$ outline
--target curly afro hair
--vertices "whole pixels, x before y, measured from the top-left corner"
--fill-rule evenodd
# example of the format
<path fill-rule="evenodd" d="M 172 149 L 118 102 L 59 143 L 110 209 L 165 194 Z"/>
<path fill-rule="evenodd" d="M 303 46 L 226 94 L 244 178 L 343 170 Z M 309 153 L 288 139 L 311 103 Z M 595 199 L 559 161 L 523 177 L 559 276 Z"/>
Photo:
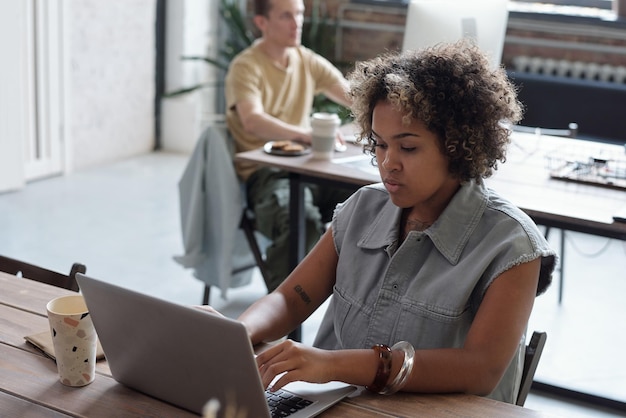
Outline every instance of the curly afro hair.
<path fill-rule="evenodd" d="M 442 153 L 449 159 L 449 171 L 463 182 L 474 179 L 478 182 L 492 175 L 498 161 L 505 162 L 506 147 L 510 140 L 510 125 L 515 124 L 522 118 L 523 106 L 518 100 L 516 88 L 509 80 L 503 68 L 491 69 L 488 59 L 472 41 L 462 40 L 455 43 L 437 45 L 418 51 L 406 51 L 402 53 L 388 53 L 367 61 L 358 63 L 348 77 L 351 85 L 352 113 L 360 131 L 358 135 L 361 141 L 365 141 L 365 150 L 374 157 L 374 143 L 372 139 L 372 113 L 376 104 L 382 101 L 388 101 L 403 114 L 403 122 L 408 124 L 415 119 L 422 121 L 428 129 L 438 136 Z"/>

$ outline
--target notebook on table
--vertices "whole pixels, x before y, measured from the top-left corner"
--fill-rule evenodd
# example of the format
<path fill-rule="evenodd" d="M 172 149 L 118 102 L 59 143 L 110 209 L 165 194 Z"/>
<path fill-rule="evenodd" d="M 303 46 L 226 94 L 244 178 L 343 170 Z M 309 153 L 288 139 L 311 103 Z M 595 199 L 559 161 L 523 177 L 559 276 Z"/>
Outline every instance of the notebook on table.
<path fill-rule="evenodd" d="M 117 381 L 138 391 L 199 414 L 208 400 L 215 399 L 221 404 L 220 413 L 231 407 L 247 416 L 270 417 L 270 408 L 266 397 L 269 392 L 264 390 L 256 364 L 253 349 L 244 326 L 238 321 L 205 312 L 193 307 L 181 305 L 140 293 L 83 275 L 78 273 L 77 281 L 84 296 L 113 377 Z M 299 418 L 315 416 L 353 392 L 356 387 L 337 382 L 322 384 L 296 382 L 286 386 L 287 394 L 282 398 L 290 398 L 287 408 L 291 413 L 290 417 Z"/>
<path fill-rule="evenodd" d="M 48 330 L 25 336 L 24 339 L 42 351 L 46 355 L 54 360 L 56 360 L 52 338 L 50 330 Z M 99 361 L 105 359 L 103 350 L 99 341 L 97 343 L 96 360 Z"/>

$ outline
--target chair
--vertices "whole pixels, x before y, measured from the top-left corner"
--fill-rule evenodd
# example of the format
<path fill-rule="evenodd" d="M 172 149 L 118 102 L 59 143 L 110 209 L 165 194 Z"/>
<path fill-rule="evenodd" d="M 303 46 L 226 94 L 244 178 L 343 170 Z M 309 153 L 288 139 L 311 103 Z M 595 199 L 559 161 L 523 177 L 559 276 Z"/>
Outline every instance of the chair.
<path fill-rule="evenodd" d="M 263 279 L 265 283 L 268 283 L 269 277 L 268 267 L 267 266 L 256 236 L 255 235 L 254 216 L 249 208 L 245 207 L 242 212 L 240 225 L 239 225 L 245 236 L 256 263 L 241 267 L 233 270 L 233 275 L 245 270 L 258 267 Z M 299 326 L 287 336 L 289 338 L 300 343 L 302 340 L 302 327 Z M 203 304 L 208 304 L 210 296 L 210 286 L 206 284 L 204 291 Z"/>
<path fill-rule="evenodd" d="M 181 211 L 181 223 L 185 255 L 174 256 L 174 260 L 187 268 L 194 268 L 194 276 L 205 283 L 202 304 L 209 304 L 212 285 L 219 287 L 225 296 L 227 288 L 241 286 L 250 282 L 252 269 L 258 267 L 266 284 L 268 280 L 268 270 L 255 231 L 253 214 L 245 202 L 245 190 L 236 175 L 232 161 L 234 150 L 234 144 L 228 133 L 225 125 L 208 126 L 199 138 L 179 184 L 179 199 Z M 299 328 L 289 336 L 299 341 L 301 333 Z"/>
<path fill-rule="evenodd" d="M 261 245 L 256 237 L 254 215 L 251 209 L 246 205 L 245 186 L 239 182 L 231 162 L 234 154 L 234 143 L 225 126 L 215 126 L 206 128 L 199 140 L 192 158 L 199 155 L 203 160 L 201 171 L 188 175 L 189 165 L 184 176 L 192 177 L 203 176 L 205 181 L 199 183 L 205 191 L 204 198 L 218 197 L 221 207 L 207 203 L 199 215 L 204 217 L 204 237 L 202 237 L 201 262 L 186 263 L 185 257 L 175 257 L 175 259 L 188 267 L 195 263 L 201 265 L 196 270 L 196 277 L 205 279 L 203 304 L 209 304 L 211 287 L 219 284 L 223 293 L 226 287 L 231 285 L 232 278 L 250 276 L 246 273 L 257 266 L 265 283 L 269 281 L 268 267 L 265 262 Z M 187 226 L 183 233 L 187 253 L 194 259 L 197 251 L 184 235 L 190 235 L 188 230 L 198 229 L 198 219 L 183 215 L 183 225 Z M 246 242 L 252 257 L 240 254 L 237 258 L 232 254 L 243 251 L 239 237 L 240 232 Z M 191 196 L 181 191 L 181 206 L 183 212 L 187 212 L 188 201 Z M 288 335 L 292 340 L 301 341 L 301 326 Z M 216 188 L 207 184 L 207 177 L 219 180 Z M 223 263 L 215 267 L 205 268 L 219 260 Z M 236 220 L 232 218 L 240 210 L 241 216 Z"/>
<path fill-rule="evenodd" d="M 542 332 L 534 331 L 528 345 L 526 346 L 522 376 L 520 387 L 516 403 L 519 406 L 523 406 L 530 391 L 536 370 L 544 347 L 547 339 L 547 332 Z"/>
<path fill-rule="evenodd" d="M 184 267 L 193 269 L 195 277 L 204 282 L 205 286 L 203 302 L 208 304 L 211 287 L 219 287 L 224 298 L 228 289 L 242 286 L 250 283 L 252 275 L 251 267 L 256 267 L 253 256 L 248 247 L 246 237 L 240 227 L 244 205 L 241 185 L 235 173 L 225 127 L 217 126 L 209 126 L 203 132 L 198 141 L 179 183 L 179 195 L 184 254 L 173 258 Z"/>
<path fill-rule="evenodd" d="M 241 218 L 239 226 L 244 234 L 255 262 L 234 268 L 233 267 L 232 274 L 236 275 L 247 270 L 257 267 L 259 270 L 265 283 L 268 283 L 269 275 L 267 265 L 266 265 L 261 247 L 255 235 L 255 229 L 253 215 L 249 208 L 244 207 L 242 211 Z M 204 289 L 203 300 L 203 304 L 209 304 L 211 286 L 207 283 Z"/>
<path fill-rule="evenodd" d="M 519 132 L 534 133 L 540 135 L 559 136 L 561 137 L 576 138 L 578 134 L 578 123 L 570 122 L 567 129 L 559 129 L 535 127 L 516 125 L 512 127 L 513 131 Z M 559 264 L 560 278 L 558 296 L 559 305 L 562 301 L 564 282 L 564 269 L 565 247 L 565 230 L 560 229 L 560 257 Z M 546 225 L 546 229 L 544 235 L 546 239 L 548 239 L 552 226 Z"/>
<path fill-rule="evenodd" d="M 244 233 L 255 260 L 257 264 L 247 268 L 258 267 L 265 283 L 268 283 L 269 279 L 269 272 L 262 252 L 255 234 L 254 215 L 249 208 L 245 207 L 242 212 L 240 227 Z"/>
<path fill-rule="evenodd" d="M 80 290 L 76 280 L 76 273 L 86 273 L 86 266 L 79 263 L 74 263 L 71 268 L 70 273 L 67 275 L 60 273 L 41 267 L 11 258 L 0 255 L 0 271 L 15 275 L 20 275 L 25 278 L 77 292 Z"/>

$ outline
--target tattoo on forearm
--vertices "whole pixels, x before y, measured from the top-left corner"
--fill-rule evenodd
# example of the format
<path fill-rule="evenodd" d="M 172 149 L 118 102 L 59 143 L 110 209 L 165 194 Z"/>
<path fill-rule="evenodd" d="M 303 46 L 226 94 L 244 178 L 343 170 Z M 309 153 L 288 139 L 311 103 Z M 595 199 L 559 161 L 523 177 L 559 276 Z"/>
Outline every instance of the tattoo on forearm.
<path fill-rule="evenodd" d="M 303 301 L 307 304 L 311 303 L 311 299 L 300 285 L 296 285 L 294 289 L 300 296 Z"/>

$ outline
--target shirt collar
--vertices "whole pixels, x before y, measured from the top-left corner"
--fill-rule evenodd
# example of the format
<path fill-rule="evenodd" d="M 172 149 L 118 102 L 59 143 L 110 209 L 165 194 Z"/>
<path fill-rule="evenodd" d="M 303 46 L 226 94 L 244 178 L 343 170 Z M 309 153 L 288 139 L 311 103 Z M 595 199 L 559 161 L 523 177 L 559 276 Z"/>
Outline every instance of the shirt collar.
<path fill-rule="evenodd" d="M 437 249 L 452 265 L 457 263 L 465 246 L 478 224 L 485 210 L 488 200 L 488 192 L 484 184 L 478 184 L 473 180 L 462 185 L 434 224 L 423 232 L 411 232 L 410 234 L 421 234 L 429 236 Z M 373 249 L 391 247 L 395 248 L 398 244 L 399 236 L 399 223 L 401 215 L 401 209 L 396 206 L 389 200 L 363 235 L 357 244 L 361 248 Z"/>

